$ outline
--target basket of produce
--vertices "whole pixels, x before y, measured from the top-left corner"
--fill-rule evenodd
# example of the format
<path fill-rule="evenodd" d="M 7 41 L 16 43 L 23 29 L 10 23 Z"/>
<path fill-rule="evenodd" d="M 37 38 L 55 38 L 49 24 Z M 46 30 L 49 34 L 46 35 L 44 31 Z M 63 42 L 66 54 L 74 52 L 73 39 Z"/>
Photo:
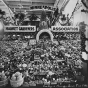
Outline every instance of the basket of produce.
<path fill-rule="evenodd" d="M 29 83 L 28 82 L 24 82 L 22 86 L 22 87 L 27 88 L 29 87 Z"/>
<path fill-rule="evenodd" d="M 11 86 L 14 87 L 19 87 L 23 84 L 24 80 L 24 77 L 22 77 L 22 73 L 18 72 L 16 72 L 16 73 L 12 75 L 12 77 L 10 81 Z"/>
<path fill-rule="evenodd" d="M 44 84 L 45 86 L 49 86 L 50 85 L 50 81 L 47 81 L 47 79 L 44 79 Z"/>
<path fill-rule="evenodd" d="M 51 85 L 57 85 L 57 82 L 54 77 L 52 81 L 51 80 Z"/>
<path fill-rule="evenodd" d="M 22 86 L 23 87 L 29 87 L 30 78 L 31 77 L 28 76 L 24 77 L 24 82 Z"/>
<path fill-rule="evenodd" d="M 6 86 L 8 84 L 8 80 L 9 78 L 5 75 L 4 71 L 0 73 L 0 88 Z"/>
<path fill-rule="evenodd" d="M 29 84 L 29 86 L 36 86 L 36 83 L 34 81 L 30 81 Z"/>

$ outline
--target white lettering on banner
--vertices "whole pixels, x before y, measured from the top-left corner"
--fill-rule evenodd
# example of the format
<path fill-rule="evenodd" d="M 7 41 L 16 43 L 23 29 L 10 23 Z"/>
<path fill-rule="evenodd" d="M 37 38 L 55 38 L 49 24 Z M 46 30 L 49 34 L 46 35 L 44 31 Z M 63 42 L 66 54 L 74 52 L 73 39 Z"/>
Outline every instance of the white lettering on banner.
<path fill-rule="evenodd" d="M 34 26 L 5 26 L 5 27 L 4 31 L 7 32 L 35 32 L 36 31 L 36 27 Z"/>
<path fill-rule="evenodd" d="M 78 27 L 70 26 L 59 26 L 61 27 L 56 26 L 52 26 L 52 31 L 55 32 L 79 32 L 79 27 L 77 26 Z"/>
<path fill-rule="evenodd" d="M 29 10 L 40 10 L 44 9 L 50 11 L 48 10 L 52 11 L 55 11 L 57 9 L 50 6 L 33 6 L 29 8 L 31 9 Z"/>
<path fill-rule="evenodd" d="M 30 26 L 27 27 L 23 26 L 25 27 L 21 26 L 19 28 L 20 33 L 21 32 L 35 32 L 36 31 L 36 27 L 34 26 L 32 26 L 28 27 Z"/>
<path fill-rule="evenodd" d="M 18 31 L 18 27 L 16 26 L 5 26 L 5 27 L 4 31 L 7 32 L 14 32 Z"/>

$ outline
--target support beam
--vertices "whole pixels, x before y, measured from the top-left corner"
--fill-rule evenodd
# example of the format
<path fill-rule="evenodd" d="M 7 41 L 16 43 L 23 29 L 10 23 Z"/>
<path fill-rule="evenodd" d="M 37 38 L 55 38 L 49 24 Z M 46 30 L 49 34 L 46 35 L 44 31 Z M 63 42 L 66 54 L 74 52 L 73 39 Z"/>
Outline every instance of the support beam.
<path fill-rule="evenodd" d="M 33 3 L 34 2 L 45 2 L 50 3 L 48 2 L 54 3 L 56 1 L 54 0 L 32 0 Z M 30 2 L 31 0 L 21 0 L 21 2 Z M 12 1 L 15 2 L 13 1 L 19 2 L 19 0 L 4 0 L 8 2 L 8 1 Z"/>
<path fill-rule="evenodd" d="M 24 6 L 28 8 L 31 6 L 44 6 L 42 5 L 47 6 L 53 6 L 53 3 L 43 3 L 39 2 L 41 3 L 32 3 L 32 5 L 27 3 L 23 3 L 21 4 L 24 8 Z M 19 7 L 19 2 L 18 4 L 16 3 L 11 4 L 10 2 L 9 6 L 10 8 L 14 8 L 17 7 L 15 8 Z"/>
<path fill-rule="evenodd" d="M 63 12 L 66 6 L 70 0 L 64 0 L 60 9 L 61 9 Z"/>
<path fill-rule="evenodd" d="M 8 8 L 8 13 L 12 21 L 13 21 L 12 16 L 13 15 L 14 15 L 12 11 L 6 4 L 3 0 L 0 0 L 6 8 L 7 10 Z M 2 8 L 2 10 L 3 10 L 3 9 Z"/>
<path fill-rule="evenodd" d="M 54 7 L 56 8 L 60 0 L 55 0 Z"/>

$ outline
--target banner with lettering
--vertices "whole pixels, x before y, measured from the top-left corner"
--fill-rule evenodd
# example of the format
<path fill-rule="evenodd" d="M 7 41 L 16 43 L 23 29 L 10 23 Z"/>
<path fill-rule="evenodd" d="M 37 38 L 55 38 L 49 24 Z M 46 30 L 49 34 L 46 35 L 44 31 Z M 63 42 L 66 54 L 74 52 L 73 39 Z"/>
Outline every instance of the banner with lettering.
<path fill-rule="evenodd" d="M 5 26 L 4 32 L 36 32 L 36 26 Z"/>
<path fill-rule="evenodd" d="M 52 32 L 79 32 L 79 27 L 77 26 L 52 26 L 52 30 L 51 28 Z"/>

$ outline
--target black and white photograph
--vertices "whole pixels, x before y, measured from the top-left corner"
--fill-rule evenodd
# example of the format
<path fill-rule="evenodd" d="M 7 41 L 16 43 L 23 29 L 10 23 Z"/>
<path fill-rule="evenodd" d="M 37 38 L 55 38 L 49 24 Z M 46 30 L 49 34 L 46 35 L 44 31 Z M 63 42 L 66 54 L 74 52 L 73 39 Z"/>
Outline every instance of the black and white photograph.
<path fill-rule="evenodd" d="M 88 0 L 0 0 L 0 88 L 88 88 Z"/>

